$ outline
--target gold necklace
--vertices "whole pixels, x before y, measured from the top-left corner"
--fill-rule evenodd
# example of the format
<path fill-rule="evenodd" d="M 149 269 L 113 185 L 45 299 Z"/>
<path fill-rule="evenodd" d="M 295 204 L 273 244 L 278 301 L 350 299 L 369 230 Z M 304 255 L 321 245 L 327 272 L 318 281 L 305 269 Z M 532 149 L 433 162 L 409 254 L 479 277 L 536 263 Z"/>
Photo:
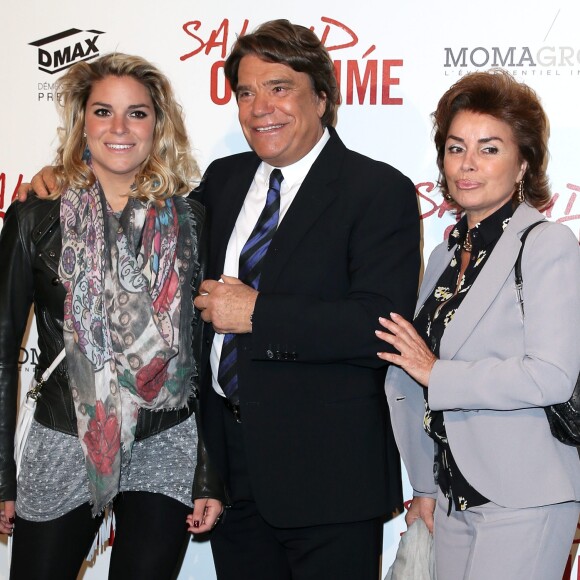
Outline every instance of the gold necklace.
<path fill-rule="evenodd" d="M 470 231 L 468 229 L 468 231 L 463 242 L 462 247 L 466 252 L 471 253 L 472 249 L 473 249 Z"/>

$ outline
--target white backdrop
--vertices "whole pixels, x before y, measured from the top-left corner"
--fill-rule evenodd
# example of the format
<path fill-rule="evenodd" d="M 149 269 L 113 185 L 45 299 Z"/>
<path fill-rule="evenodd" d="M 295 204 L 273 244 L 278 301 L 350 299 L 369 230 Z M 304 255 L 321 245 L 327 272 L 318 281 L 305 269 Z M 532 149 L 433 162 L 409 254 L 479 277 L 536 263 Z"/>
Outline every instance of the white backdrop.
<path fill-rule="evenodd" d="M 575 203 L 580 187 L 580 168 L 578 146 L 580 139 L 580 37 L 577 32 L 580 10 L 577 0 L 546 1 L 516 0 L 444 5 L 426 0 L 409 0 L 395 3 L 388 0 L 295 0 L 280 10 L 264 0 L 255 0 L 247 4 L 223 0 L 155 2 L 144 0 L 80 2 L 69 0 L 27 0 L 1 5 L 0 62 L 0 222 L 20 180 L 28 181 L 37 169 L 53 160 L 57 120 L 52 85 L 67 65 L 114 50 L 142 55 L 157 64 L 171 79 L 186 113 L 188 127 L 202 170 L 215 158 L 247 149 L 236 119 L 236 106 L 224 83 L 221 64 L 236 36 L 266 20 L 282 17 L 313 28 L 331 51 L 340 80 L 343 99 L 337 127 L 346 146 L 389 163 L 404 171 L 418 187 L 424 222 L 424 259 L 442 238 L 453 219 L 439 209 L 443 199 L 435 186 L 437 175 L 430 117 L 441 94 L 466 72 L 502 66 L 538 91 L 551 121 L 549 176 L 556 199 L 548 218 L 565 222 L 579 236 L 580 203 Z M 215 578 L 208 543 L 191 542 L 179 580 L 211 580 Z M 384 571 L 392 561 L 404 523 L 400 517 L 385 526 Z M 26 384 L 36 355 L 34 331 L 22 353 L 23 380 Z M 83 573 L 86 580 L 106 577 L 107 552 Z M 0 543 L 0 578 L 6 578 L 6 548 Z M 565 579 L 578 578 L 575 565 Z"/>

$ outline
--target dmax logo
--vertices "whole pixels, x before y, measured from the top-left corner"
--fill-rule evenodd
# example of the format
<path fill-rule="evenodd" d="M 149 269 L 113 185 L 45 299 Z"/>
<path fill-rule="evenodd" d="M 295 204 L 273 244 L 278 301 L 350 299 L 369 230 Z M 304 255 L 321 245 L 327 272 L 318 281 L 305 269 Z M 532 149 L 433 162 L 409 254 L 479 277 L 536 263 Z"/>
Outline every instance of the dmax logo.
<path fill-rule="evenodd" d="M 65 70 L 77 62 L 94 59 L 99 56 L 99 50 L 97 46 L 97 41 L 100 35 L 105 32 L 94 30 L 88 30 L 84 31 L 73 28 L 30 43 L 29 44 L 38 48 L 38 66 L 39 70 L 52 74 Z"/>

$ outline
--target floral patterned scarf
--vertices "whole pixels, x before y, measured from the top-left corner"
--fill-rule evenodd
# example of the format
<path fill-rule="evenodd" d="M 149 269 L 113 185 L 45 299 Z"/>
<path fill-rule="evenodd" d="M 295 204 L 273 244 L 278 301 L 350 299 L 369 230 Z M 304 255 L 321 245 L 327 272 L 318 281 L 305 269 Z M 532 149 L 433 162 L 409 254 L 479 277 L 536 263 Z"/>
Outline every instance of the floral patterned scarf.
<path fill-rule="evenodd" d="M 97 181 L 88 189 L 66 191 L 61 200 L 62 249 L 59 270 L 66 292 L 64 311 L 64 335 L 70 386 L 75 406 L 79 439 L 85 456 L 93 514 L 99 514 L 118 492 L 121 468 L 129 464 L 139 409 L 163 410 L 181 408 L 187 404 L 193 367 L 191 348 L 179 348 L 179 344 L 191 346 L 192 296 L 189 282 L 193 237 L 186 201 L 175 197 L 159 204 L 147 203 L 131 198 L 120 216 L 116 216 L 108 205 Z"/>

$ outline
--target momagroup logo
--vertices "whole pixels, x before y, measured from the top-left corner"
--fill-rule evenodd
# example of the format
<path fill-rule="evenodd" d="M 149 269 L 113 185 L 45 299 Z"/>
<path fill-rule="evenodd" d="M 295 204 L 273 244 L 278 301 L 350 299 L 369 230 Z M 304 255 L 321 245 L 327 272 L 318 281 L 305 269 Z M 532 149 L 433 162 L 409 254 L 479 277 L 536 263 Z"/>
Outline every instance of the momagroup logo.
<path fill-rule="evenodd" d="M 36 345 L 33 347 L 20 347 L 20 355 L 18 361 L 18 369 L 21 374 L 21 378 L 24 381 L 28 381 L 22 375 L 24 373 L 31 375 L 35 372 L 36 368 L 39 363 L 39 351 Z"/>
<path fill-rule="evenodd" d="M 97 44 L 99 38 L 104 32 L 96 30 L 83 30 L 72 28 L 36 41 L 28 43 L 38 49 L 38 69 L 51 75 L 60 72 L 81 61 L 90 60 L 99 56 L 99 50 Z"/>
<path fill-rule="evenodd" d="M 39 353 L 36 347 L 27 348 L 23 347 L 20 347 L 20 355 L 18 361 L 18 365 L 37 365 L 39 358 Z"/>
<path fill-rule="evenodd" d="M 443 68 L 446 76 L 459 76 L 473 71 L 499 67 L 507 69 L 515 76 L 558 76 L 567 75 L 580 76 L 580 49 L 570 46 L 545 46 L 538 48 L 527 46 L 481 46 L 445 47 Z"/>

